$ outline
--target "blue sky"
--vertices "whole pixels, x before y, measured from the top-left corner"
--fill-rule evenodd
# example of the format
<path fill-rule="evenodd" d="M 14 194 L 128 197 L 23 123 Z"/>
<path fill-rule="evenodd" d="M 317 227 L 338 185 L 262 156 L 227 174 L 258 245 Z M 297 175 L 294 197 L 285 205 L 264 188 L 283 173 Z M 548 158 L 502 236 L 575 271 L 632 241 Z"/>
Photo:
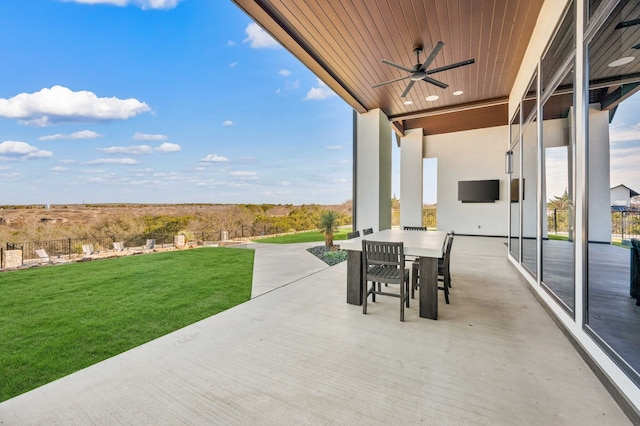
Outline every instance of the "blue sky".
<path fill-rule="evenodd" d="M 351 198 L 352 142 L 352 113 L 350 107 L 334 94 L 288 52 L 276 44 L 230 1 L 192 0 L 26 0 L 0 2 L 0 27 L 3 31 L 0 55 L 3 65 L 0 75 L 0 179 L 3 183 L 0 204 L 141 202 L 160 203 L 341 203 Z"/>

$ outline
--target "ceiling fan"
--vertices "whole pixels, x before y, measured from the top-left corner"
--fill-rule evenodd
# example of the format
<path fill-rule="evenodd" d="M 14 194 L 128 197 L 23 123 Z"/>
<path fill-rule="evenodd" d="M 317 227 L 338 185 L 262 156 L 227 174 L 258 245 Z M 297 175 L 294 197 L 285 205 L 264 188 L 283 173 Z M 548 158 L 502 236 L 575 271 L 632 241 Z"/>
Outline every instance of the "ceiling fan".
<path fill-rule="evenodd" d="M 471 59 L 438 68 L 429 70 L 428 68 L 444 45 L 441 41 L 436 44 L 431 53 L 421 65 L 420 60 L 420 54 L 423 50 L 422 46 L 415 47 L 413 51 L 416 55 L 417 59 L 417 63 L 411 69 L 384 59 L 381 61 L 386 64 L 410 73 L 410 75 L 396 79 L 374 85 L 372 88 L 376 88 L 388 84 L 400 81 L 407 79 L 411 80 L 400 97 L 405 97 L 412 87 L 415 82 L 420 81 L 424 81 L 444 89 L 448 87 L 447 84 L 435 79 L 429 77 L 430 75 L 467 65 L 475 63 L 475 59 Z"/>

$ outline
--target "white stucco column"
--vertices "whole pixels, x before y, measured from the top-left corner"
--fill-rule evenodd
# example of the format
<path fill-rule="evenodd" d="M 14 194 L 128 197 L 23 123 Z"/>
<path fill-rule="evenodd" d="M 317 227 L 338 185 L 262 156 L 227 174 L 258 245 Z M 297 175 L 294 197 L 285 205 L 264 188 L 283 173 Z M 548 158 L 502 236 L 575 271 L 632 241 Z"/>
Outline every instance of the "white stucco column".
<path fill-rule="evenodd" d="M 400 165 L 400 226 L 422 226 L 423 186 L 423 128 L 418 129 L 413 129 L 405 131 L 405 136 L 401 138 L 400 146 L 401 150 Z"/>
<path fill-rule="evenodd" d="M 590 242 L 598 242 L 611 243 L 611 217 L 610 194 L 610 151 L 609 128 L 609 111 L 601 111 L 598 107 L 591 105 L 589 109 L 589 129 L 588 142 L 589 146 L 588 165 L 589 186 L 588 190 L 589 226 L 588 236 Z"/>
<path fill-rule="evenodd" d="M 361 231 L 365 228 L 371 228 L 375 231 L 391 228 L 391 157 L 392 138 L 390 122 L 384 113 L 379 108 L 363 114 L 357 114 L 354 156 L 354 184 L 355 227 Z"/>

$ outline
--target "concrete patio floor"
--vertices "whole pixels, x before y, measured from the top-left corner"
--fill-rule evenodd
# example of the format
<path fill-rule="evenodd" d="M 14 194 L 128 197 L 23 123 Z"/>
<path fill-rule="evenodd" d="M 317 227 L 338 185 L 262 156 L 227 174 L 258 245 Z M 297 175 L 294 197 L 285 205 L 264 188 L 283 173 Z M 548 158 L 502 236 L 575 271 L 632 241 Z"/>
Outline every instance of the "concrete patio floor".
<path fill-rule="evenodd" d="M 257 246 L 253 281 L 265 290 L 248 302 L 0 404 L 0 424 L 312 424 L 406 424 L 461 425 L 470 424 L 505 425 L 619 425 L 632 424 L 531 293 L 523 279 L 507 261 L 504 239 L 457 236 L 453 248 L 451 305 L 445 305 L 441 296 L 438 321 L 418 318 L 416 299 L 406 314 L 406 322 L 400 323 L 398 299 L 380 297 L 364 316 L 360 307 L 346 304 L 346 262 L 330 268 L 305 251 L 307 246 Z M 295 269 L 310 260 L 311 267 Z M 261 274 L 272 276 L 259 284 Z M 272 256 L 265 265 L 261 256 Z"/>

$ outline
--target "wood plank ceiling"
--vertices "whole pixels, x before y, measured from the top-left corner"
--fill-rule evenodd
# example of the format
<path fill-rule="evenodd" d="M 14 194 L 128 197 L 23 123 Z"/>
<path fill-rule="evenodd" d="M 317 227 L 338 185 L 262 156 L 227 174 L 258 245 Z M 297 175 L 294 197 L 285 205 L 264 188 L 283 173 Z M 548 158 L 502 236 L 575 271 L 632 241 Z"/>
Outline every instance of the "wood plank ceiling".
<path fill-rule="evenodd" d="M 422 127 L 426 135 L 508 124 L 507 99 L 544 0 L 281 0 L 232 0 L 317 75 L 359 113 L 379 108 L 394 122 L 398 130 Z M 409 76 L 406 71 L 381 63 L 382 58 L 411 69 L 417 62 L 413 49 L 423 45 L 422 63 L 440 40 L 445 44 L 427 70 L 475 58 L 473 64 L 429 75 L 449 85 L 444 89 L 423 81 L 416 82 L 405 98 L 400 97 L 410 80 L 406 79 L 377 88 L 371 88 L 376 84 Z M 424 99 L 431 94 L 440 98 L 431 102 Z M 457 91 L 463 91 L 462 95 L 452 95 Z"/>

